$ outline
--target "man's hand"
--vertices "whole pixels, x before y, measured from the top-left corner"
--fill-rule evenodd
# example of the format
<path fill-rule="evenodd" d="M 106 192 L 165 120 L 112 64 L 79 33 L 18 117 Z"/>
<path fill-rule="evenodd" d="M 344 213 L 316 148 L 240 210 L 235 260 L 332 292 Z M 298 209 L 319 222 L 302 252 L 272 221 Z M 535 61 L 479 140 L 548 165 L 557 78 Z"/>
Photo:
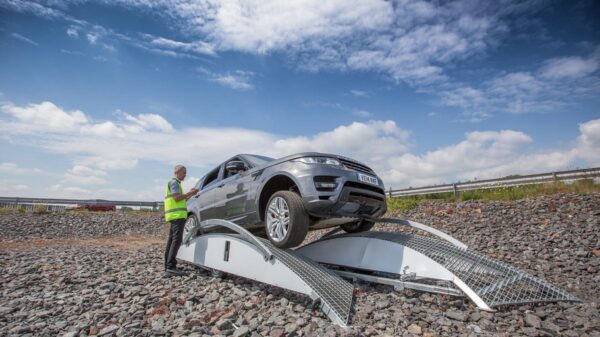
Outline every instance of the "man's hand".
<path fill-rule="evenodd" d="M 173 197 L 175 201 L 179 201 L 183 199 L 187 200 L 188 199 L 193 196 L 199 192 L 199 189 L 195 188 L 192 188 L 186 193 L 182 195 L 180 194 L 174 194 Z"/>

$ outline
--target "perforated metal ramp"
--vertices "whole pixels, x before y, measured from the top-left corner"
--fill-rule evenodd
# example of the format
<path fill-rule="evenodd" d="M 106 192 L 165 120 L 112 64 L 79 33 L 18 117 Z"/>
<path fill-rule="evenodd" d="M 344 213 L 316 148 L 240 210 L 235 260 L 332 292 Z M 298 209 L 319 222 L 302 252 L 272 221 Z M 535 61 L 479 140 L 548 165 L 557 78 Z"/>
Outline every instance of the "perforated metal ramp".
<path fill-rule="evenodd" d="M 354 286 L 350 283 L 345 281 L 338 275 L 317 263 L 292 250 L 286 249 L 278 249 L 271 244 L 268 240 L 259 239 L 270 248 L 276 258 L 297 274 L 303 280 L 309 285 L 322 300 L 324 305 L 322 309 L 324 313 L 329 314 L 328 310 L 332 310 L 334 314 L 347 324 L 352 304 Z"/>
<path fill-rule="evenodd" d="M 199 223 L 187 224 L 184 236 L 184 242 L 178 252 L 178 259 L 203 267 L 221 271 L 261 282 L 308 295 L 314 300 L 319 300 L 320 308 L 333 322 L 342 326 L 346 326 L 348 322 L 353 298 L 353 285 L 323 266 L 292 250 L 275 248 L 268 240 L 255 237 L 242 228 L 235 224 L 227 221 L 214 219 Z M 198 228 L 207 228 L 224 227 L 236 233 L 213 232 L 197 236 Z"/>
<path fill-rule="evenodd" d="M 343 239 L 356 238 L 371 239 L 395 243 L 413 250 L 438 263 L 442 267 L 454 275 L 454 283 L 465 292 L 472 290 L 476 295 L 468 297 L 478 297 L 490 307 L 513 304 L 520 304 L 537 302 L 574 301 L 580 300 L 545 281 L 528 274 L 504 263 L 445 241 L 409 234 L 385 232 L 365 232 L 353 234 L 345 234 L 326 237 L 316 242 L 316 244 Z M 349 244 L 337 244 L 336 247 L 343 247 Z M 393 256 L 386 256 L 385 259 L 393 259 Z"/>

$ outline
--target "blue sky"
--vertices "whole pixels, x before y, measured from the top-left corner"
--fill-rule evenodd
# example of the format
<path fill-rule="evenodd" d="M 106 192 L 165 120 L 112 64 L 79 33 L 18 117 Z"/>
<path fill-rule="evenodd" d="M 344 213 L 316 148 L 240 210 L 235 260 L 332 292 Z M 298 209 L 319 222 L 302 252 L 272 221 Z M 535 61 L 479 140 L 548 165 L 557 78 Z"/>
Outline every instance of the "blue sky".
<path fill-rule="evenodd" d="M 374 168 L 389 187 L 397 188 L 600 165 L 600 5 L 594 1 L 452 1 L 443 3 L 420 1 L 209 1 L 203 2 L 160 0 L 87 1 L 83 0 L 5 1 L 0 1 L 0 196 L 24 196 L 160 200 L 173 166 L 179 162 L 189 167 L 188 186 L 212 167 L 236 153 L 256 153 L 277 157 L 301 151 L 338 153 L 361 160 Z"/>

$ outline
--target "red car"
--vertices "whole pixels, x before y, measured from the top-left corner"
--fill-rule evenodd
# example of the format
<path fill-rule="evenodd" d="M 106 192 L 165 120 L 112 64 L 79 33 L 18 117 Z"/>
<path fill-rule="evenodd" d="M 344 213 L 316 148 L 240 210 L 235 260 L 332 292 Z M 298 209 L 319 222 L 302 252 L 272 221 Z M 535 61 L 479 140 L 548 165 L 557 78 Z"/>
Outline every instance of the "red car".
<path fill-rule="evenodd" d="M 91 211 L 97 211 L 101 212 L 110 211 L 116 211 L 116 205 L 106 205 L 86 204 L 75 204 L 77 205 L 72 205 L 67 207 L 67 210 L 71 210 L 84 209 Z"/>

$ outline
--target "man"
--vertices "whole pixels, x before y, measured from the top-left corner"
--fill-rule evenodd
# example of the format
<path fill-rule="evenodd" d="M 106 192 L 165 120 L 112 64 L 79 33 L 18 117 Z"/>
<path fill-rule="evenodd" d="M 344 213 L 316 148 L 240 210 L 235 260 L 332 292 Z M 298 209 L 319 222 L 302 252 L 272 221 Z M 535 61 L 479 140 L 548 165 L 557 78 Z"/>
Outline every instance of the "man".
<path fill-rule="evenodd" d="M 166 188 L 166 193 L 164 201 L 165 220 L 171 223 L 170 230 L 165 253 L 165 272 L 170 275 L 182 276 L 186 273 L 177 268 L 176 256 L 181 244 L 184 228 L 188 213 L 187 214 L 186 200 L 197 193 L 199 189 L 193 188 L 188 192 L 184 194 L 180 183 L 186 178 L 186 168 L 181 165 L 176 165 L 174 171 L 175 177 L 168 182 Z"/>

